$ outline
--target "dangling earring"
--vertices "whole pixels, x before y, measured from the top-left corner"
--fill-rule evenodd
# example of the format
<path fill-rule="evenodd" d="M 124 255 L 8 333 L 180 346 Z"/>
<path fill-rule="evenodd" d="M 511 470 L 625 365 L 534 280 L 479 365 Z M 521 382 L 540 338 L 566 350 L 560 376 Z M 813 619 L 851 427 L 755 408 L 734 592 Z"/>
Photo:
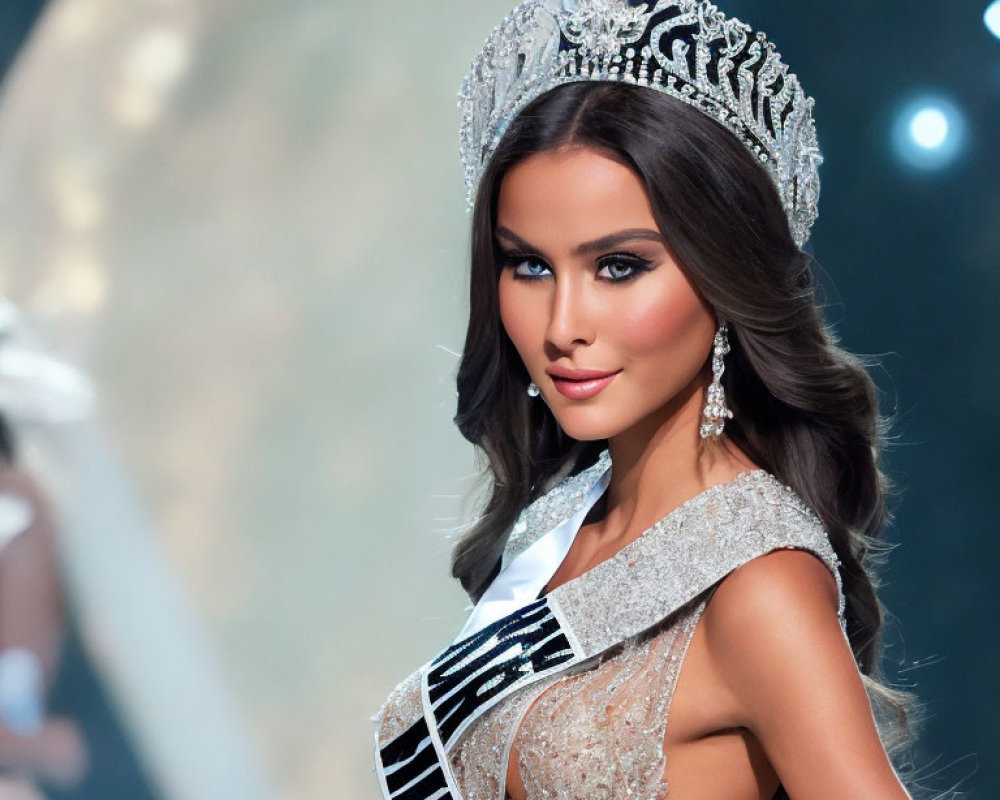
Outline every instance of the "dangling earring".
<path fill-rule="evenodd" d="M 527 394 L 532 397 L 537 397 L 540 393 L 540 389 L 533 381 L 528 384 L 527 390 Z"/>
<path fill-rule="evenodd" d="M 720 324 L 714 339 L 712 365 L 713 379 L 708 389 L 706 405 L 703 412 L 706 421 L 700 427 L 701 438 L 707 438 L 711 436 L 719 436 L 723 431 L 726 418 L 733 418 L 733 413 L 725 404 L 725 393 L 720 380 L 724 370 L 723 356 L 731 352 L 727 336 L 727 328 L 726 324 Z"/>

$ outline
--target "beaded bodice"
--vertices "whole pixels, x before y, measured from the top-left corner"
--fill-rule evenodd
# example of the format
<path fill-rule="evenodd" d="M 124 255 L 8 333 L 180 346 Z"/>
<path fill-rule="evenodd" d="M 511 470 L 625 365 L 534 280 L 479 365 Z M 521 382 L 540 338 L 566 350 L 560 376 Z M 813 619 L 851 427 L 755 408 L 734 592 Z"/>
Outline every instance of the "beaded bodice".
<path fill-rule="evenodd" d="M 691 635 L 707 603 L 707 596 L 649 630 L 607 651 L 596 666 L 577 674 L 553 676 L 521 690 L 487 712 L 450 754 L 451 767 L 466 800 L 523 800 L 511 792 L 504 779 L 512 771 L 520 777 L 525 791 L 524 799 L 595 800 L 630 797 L 639 800 L 660 800 L 666 796 L 664 740 L 672 697 Z M 512 749 L 519 755 L 515 765 L 510 759 Z"/>

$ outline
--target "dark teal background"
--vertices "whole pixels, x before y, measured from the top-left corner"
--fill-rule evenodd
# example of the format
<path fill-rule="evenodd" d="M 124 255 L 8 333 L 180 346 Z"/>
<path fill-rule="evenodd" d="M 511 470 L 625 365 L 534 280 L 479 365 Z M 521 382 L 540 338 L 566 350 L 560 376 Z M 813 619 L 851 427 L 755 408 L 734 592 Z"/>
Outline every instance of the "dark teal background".
<path fill-rule="evenodd" d="M 886 455 L 886 468 L 901 488 L 888 540 L 897 545 L 883 571 L 880 595 L 889 612 L 884 667 L 889 678 L 917 691 L 929 714 L 918 751 L 928 787 L 944 790 L 960 780 L 969 800 L 1000 798 L 1000 737 L 997 726 L 1000 655 L 996 577 L 990 577 L 1000 555 L 1000 527 L 992 515 L 998 498 L 1000 359 L 996 358 L 1000 276 L 1000 43 L 982 24 L 986 2 L 921 3 L 860 0 L 803 4 L 784 0 L 729 0 L 720 7 L 768 34 L 816 102 L 814 114 L 823 155 L 820 213 L 811 247 L 821 266 L 817 277 L 828 289 L 827 317 L 849 351 L 879 355 L 882 366 L 872 373 L 881 390 L 884 413 L 895 412 L 894 440 Z M 968 139 L 965 153 L 951 168 L 920 175 L 901 166 L 890 147 L 890 126 L 901 104 L 922 91 L 947 94 L 966 113 Z"/>

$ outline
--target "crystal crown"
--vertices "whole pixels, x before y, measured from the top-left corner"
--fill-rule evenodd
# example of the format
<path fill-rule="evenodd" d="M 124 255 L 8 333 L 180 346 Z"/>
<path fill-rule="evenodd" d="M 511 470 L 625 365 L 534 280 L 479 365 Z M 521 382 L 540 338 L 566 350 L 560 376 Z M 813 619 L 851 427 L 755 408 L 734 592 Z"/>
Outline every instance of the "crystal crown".
<path fill-rule="evenodd" d="M 509 123 L 525 105 L 548 90 L 565 83 L 588 80 L 619 81 L 648 87 L 668 94 L 708 114 L 729 129 L 765 167 L 777 187 L 796 245 L 803 247 L 818 213 L 820 155 L 812 112 L 813 105 L 765 35 L 737 19 L 726 17 L 713 3 L 694 0 L 660 0 L 654 4 L 612 0 L 528 0 L 515 7 L 489 35 L 461 85 L 458 104 L 462 111 L 460 145 L 470 210 L 483 171 Z"/>

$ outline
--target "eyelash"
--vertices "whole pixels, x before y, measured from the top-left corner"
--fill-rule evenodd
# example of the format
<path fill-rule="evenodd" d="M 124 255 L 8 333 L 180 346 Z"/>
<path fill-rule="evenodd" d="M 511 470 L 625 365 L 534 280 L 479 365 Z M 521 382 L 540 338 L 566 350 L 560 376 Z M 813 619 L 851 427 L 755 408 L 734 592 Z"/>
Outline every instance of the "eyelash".
<path fill-rule="evenodd" d="M 603 279 L 610 283 L 619 284 L 626 283 L 633 280 L 643 273 L 650 271 L 651 261 L 633 253 L 617 253 L 602 259 L 599 263 L 601 269 L 609 265 L 615 265 L 626 266 L 632 270 L 628 275 L 618 278 Z M 542 275 L 524 275 L 517 272 L 516 267 L 527 261 L 545 264 L 542 259 L 527 254 L 515 253 L 501 253 L 502 267 L 514 267 L 513 276 L 515 280 L 530 281 L 537 281 L 548 276 Z"/>

